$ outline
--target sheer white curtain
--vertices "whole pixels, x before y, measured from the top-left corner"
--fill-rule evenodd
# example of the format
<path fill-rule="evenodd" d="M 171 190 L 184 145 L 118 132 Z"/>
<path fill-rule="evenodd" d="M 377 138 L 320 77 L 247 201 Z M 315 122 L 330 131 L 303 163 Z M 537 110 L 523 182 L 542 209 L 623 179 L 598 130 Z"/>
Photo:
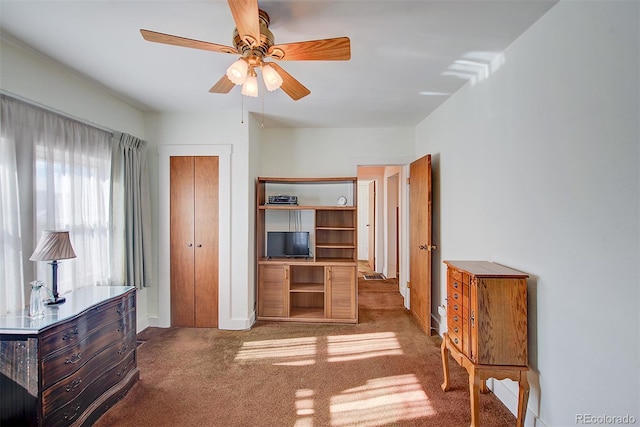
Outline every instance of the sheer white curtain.
<path fill-rule="evenodd" d="M 78 287 L 110 283 L 109 225 L 109 202 L 112 137 L 110 133 L 52 112 L 2 95 L 2 132 L 14 136 L 17 151 L 18 183 L 13 182 L 8 185 L 16 191 L 19 187 L 21 194 L 20 202 L 23 222 L 23 273 L 26 280 L 41 279 L 50 287 L 52 269 L 48 263 L 27 261 L 38 241 L 43 230 L 67 230 L 78 258 L 61 261 L 58 271 L 58 292 L 63 294 Z M 4 199 L 5 192 L 3 187 L 2 194 Z"/>
<path fill-rule="evenodd" d="M 58 290 L 61 294 L 79 287 L 93 285 L 106 285 L 110 284 L 109 227 L 109 204 L 112 137 L 110 133 L 43 110 L 38 115 L 38 133 L 34 141 L 34 202 L 36 242 L 43 230 L 50 229 L 68 230 L 77 258 L 63 261 L 58 270 Z M 44 279 L 50 276 L 51 267 L 45 263 L 38 263 L 38 277 Z"/>
<path fill-rule="evenodd" d="M 7 125 L 10 117 L 9 107 L 3 96 L 0 108 L 0 228 L 0 315 L 25 307 L 23 275 L 21 232 L 17 174 L 15 133 L 12 127 Z"/>

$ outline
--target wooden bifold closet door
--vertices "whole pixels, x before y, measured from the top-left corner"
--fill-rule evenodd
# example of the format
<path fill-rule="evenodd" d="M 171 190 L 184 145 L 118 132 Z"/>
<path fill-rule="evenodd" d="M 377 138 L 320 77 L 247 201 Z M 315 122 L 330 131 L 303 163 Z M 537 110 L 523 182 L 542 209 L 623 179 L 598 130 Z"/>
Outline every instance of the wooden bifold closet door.
<path fill-rule="evenodd" d="M 172 326 L 193 327 L 218 327 L 218 191 L 219 185 L 218 156 L 171 156 L 170 161 L 170 236 L 171 288 L 171 316 Z"/>

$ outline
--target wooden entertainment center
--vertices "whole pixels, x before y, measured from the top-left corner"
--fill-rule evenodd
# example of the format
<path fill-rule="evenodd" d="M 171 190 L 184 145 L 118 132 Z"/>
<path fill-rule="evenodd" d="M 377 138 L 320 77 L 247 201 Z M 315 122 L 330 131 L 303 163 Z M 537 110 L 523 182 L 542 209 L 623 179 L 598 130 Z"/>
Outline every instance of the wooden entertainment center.
<path fill-rule="evenodd" d="M 337 177 L 333 178 L 257 178 L 256 245 L 258 277 L 258 320 L 357 323 L 357 177 Z M 308 257 L 267 257 L 267 233 L 271 231 L 308 231 L 310 235 L 309 246 L 310 252 Z M 283 194 L 296 195 L 298 203 L 269 203 L 269 197 Z"/>

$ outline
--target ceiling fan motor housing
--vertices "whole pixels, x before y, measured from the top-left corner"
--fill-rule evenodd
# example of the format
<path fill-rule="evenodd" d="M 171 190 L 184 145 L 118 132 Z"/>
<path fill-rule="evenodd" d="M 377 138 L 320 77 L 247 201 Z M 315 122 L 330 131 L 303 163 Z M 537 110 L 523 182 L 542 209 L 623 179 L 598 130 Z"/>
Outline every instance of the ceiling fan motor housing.
<path fill-rule="evenodd" d="M 237 50 L 248 60 L 251 65 L 260 65 L 261 61 L 266 55 L 269 48 L 275 44 L 275 39 L 273 33 L 269 30 L 270 18 L 268 14 L 259 8 L 259 16 L 260 40 L 259 42 L 251 44 L 251 38 L 247 37 L 243 38 L 239 33 L 237 27 L 234 29 L 233 36 L 233 43 Z"/>

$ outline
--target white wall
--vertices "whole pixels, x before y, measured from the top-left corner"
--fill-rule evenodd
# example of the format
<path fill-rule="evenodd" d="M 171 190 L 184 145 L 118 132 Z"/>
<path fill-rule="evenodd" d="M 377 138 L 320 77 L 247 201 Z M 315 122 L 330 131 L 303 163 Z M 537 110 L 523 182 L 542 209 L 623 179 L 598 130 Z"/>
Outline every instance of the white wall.
<path fill-rule="evenodd" d="M 306 129 L 265 129 L 263 134 L 260 172 L 261 176 L 286 177 L 312 177 L 357 176 L 357 165 L 368 165 L 405 164 L 413 159 L 414 128 L 337 129 Z"/>
<path fill-rule="evenodd" d="M 468 84 L 416 128 L 416 154 L 430 153 L 436 156 L 440 203 L 436 207 L 439 223 L 441 259 L 478 259 L 498 262 L 529 273 L 529 330 L 532 391 L 527 426 L 539 415 L 536 425 L 559 426 L 576 425 L 576 414 L 633 416 L 640 423 L 639 283 L 639 220 L 640 216 L 639 141 L 639 3 L 634 1 L 601 2 L 563 1 L 555 6 L 507 49 L 488 77 Z M 496 384 L 496 392 L 513 408 L 512 385 Z M 446 283 L 441 279 L 440 294 L 444 299 Z"/>

